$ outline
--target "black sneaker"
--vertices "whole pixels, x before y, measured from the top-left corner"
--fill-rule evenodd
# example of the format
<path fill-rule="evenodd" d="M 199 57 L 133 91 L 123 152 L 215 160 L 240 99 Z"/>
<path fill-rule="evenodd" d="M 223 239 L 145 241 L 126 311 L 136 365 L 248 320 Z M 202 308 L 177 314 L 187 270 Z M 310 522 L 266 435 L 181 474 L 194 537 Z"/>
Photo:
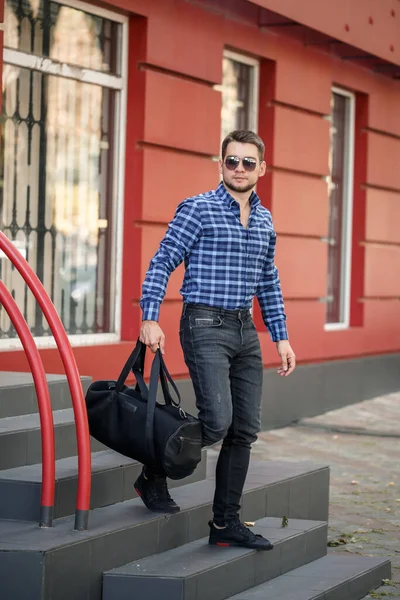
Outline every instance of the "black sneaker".
<path fill-rule="evenodd" d="M 237 546 L 266 551 L 273 549 L 273 545 L 269 540 L 258 534 L 255 534 L 248 528 L 237 518 L 233 521 L 229 522 L 224 529 L 217 529 L 211 520 L 209 523 L 210 529 L 209 544 L 225 547 Z"/>
<path fill-rule="evenodd" d="M 134 484 L 134 487 L 138 495 L 148 509 L 154 512 L 176 513 L 180 511 L 180 507 L 174 502 L 169 493 L 167 485 L 166 477 L 152 474 L 144 475 L 144 468 Z"/>

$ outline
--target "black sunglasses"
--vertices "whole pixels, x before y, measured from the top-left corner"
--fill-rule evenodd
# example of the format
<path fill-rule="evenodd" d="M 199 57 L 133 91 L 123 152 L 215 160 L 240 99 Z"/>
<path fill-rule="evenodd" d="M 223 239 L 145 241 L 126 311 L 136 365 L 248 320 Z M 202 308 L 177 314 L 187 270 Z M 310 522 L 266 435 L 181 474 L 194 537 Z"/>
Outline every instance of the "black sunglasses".
<path fill-rule="evenodd" d="M 257 165 L 257 160 L 251 157 L 245 157 L 241 159 L 240 157 L 231 155 L 233 156 L 227 156 L 224 162 L 227 169 L 233 171 L 238 167 L 241 161 L 245 170 L 249 172 L 254 171 Z"/>

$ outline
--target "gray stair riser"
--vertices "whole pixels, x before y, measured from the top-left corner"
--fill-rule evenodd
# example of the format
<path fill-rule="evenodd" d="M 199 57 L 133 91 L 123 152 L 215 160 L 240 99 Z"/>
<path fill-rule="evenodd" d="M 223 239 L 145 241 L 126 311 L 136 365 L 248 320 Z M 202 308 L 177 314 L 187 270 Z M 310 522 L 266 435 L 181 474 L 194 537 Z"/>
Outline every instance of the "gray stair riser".
<path fill-rule="evenodd" d="M 10 534 L 0 537 L 0 573 L 4 571 L 7 582 L 2 585 L 13 587 L 16 573 L 2 566 L 2 561 L 18 563 L 18 556 L 9 556 L 16 553 L 24 559 L 26 580 L 17 584 L 24 587 L 23 592 L 9 596 L 15 600 L 48 600 L 101 600 L 103 572 L 144 557 L 170 549 L 207 536 L 209 531 L 208 522 L 212 514 L 211 509 L 214 490 L 214 481 L 208 479 L 201 482 L 177 488 L 172 495 L 183 509 L 179 514 L 155 516 L 145 509 L 139 499 L 95 510 L 90 516 L 88 531 L 83 533 L 73 532 L 73 518 L 69 517 L 56 524 L 52 531 L 39 531 L 34 524 L 9 521 Z M 280 498 L 279 487 L 285 495 L 288 479 L 297 493 L 299 483 L 298 479 L 306 479 L 308 494 L 311 488 L 315 493 L 326 488 L 328 483 L 327 468 L 318 468 L 311 471 L 309 466 L 303 466 L 303 473 L 297 465 L 290 472 L 290 465 L 285 465 L 285 476 L 281 472 L 281 468 L 274 469 L 270 462 L 250 469 L 243 499 L 242 520 L 254 520 L 266 517 L 268 509 L 268 489 L 273 489 L 273 500 Z M 292 495 L 288 513 L 289 518 L 295 518 L 295 514 L 303 505 L 296 496 Z M 40 591 L 33 593 L 34 585 L 40 585 Z M 269 479 L 271 484 L 262 483 Z M 38 540 L 42 540 L 39 547 Z"/>
<path fill-rule="evenodd" d="M 281 518 L 285 516 L 295 519 L 302 519 L 320 521 L 328 521 L 329 501 L 329 468 L 320 470 L 295 477 L 288 478 L 280 482 L 262 487 L 255 493 L 250 496 L 243 496 L 241 516 L 243 520 L 254 521 L 265 516 Z M 245 487 L 247 490 L 248 483 Z"/>
<path fill-rule="evenodd" d="M 0 579 L 2 587 L 2 597 L 12 600 L 72 600 L 101 600 L 103 572 L 159 552 L 163 552 L 207 535 L 209 529 L 207 524 L 211 516 L 211 502 L 170 516 L 149 514 L 145 508 L 141 509 L 140 500 L 133 500 L 139 506 L 143 521 L 139 523 L 129 517 L 130 509 L 128 504 L 124 511 L 125 516 L 115 528 L 102 533 L 89 519 L 89 531 L 82 534 L 71 530 L 73 525 L 71 520 L 68 531 L 61 535 L 56 547 L 39 549 L 27 548 L 19 550 L 16 546 L 2 553 L 0 541 Z M 47 531 L 39 531 L 38 536 L 45 540 Z M 111 523 L 113 518 L 110 506 L 107 510 Z M 21 564 L 24 569 L 24 577 L 21 578 Z M 55 527 L 52 536 L 58 534 Z M 245 494 L 251 497 L 252 490 Z"/>
<path fill-rule="evenodd" d="M 3 372 L 0 376 L 0 419 L 16 416 L 38 413 L 38 404 L 35 387 L 31 382 L 31 376 L 27 373 L 11 373 Z M 68 383 L 65 377 L 60 376 L 48 375 L 47 378 L 51 402 L 53 410 L 58 410 L 72 408 L 72 403 Z M 91 379 L 87 377 L 81 377 L 82 386 L 85 393 L 90 384 Z M 22 382 L 18 386 L 18 380 Z"/>
<path fill-rule="evenodd" d="M 31 428 L 26 430 L 3 433 L 0 434 L 0 471 L 27 465 L 32 465 L 41 462 L 41 435 L 40 428 Z M 55 437 L 55 446 L 56 460 L 77 455 L 76 432 L 75 425 L 72 421 L 64 424 L 55 425 L 54 429 Z M 91 450 L 94 452 L 107 449 L 101 444 L 91 437 Z"/>
<path fill-rule="evenodd" d="M 133 484 L 143 468 L 138 462 L 94 472 L 92 474 L 91 509 L 111 505 L 137 497 Z M 30 521 L 38 521 L 40 509 L 41 483 L 36 481 L 25 481 L 9 479 L 2 479 L 0 474 L 0 518 Z M 56 481 L 54 519 L 74 514 L 75 510 L 77 487 L 77 475 L 61 478 Z M 195 472 L 190 477 L 176 481 L 169 481 L 169 488 L 173 488 L 205 479 L 206 471 L 206 455 L 203 451 L 203 457 Z"/>
<path fill-rule="evenodd" d="M 230 597 L 228 600 L 358 600 L 364 596 L 370 591 L 380 586 L 383 579 L 390 579 L 391 573 L 390 562 L 386 559 L 347 554 L 347 556 L 341 555 L 337 561 L 331 553 L 327 556 L 253 588 Z M 198 600 L 195 595 L 192 600 Z"/>
<path fill-rule="evenodd" d="M 148 558 L 141 562 L 123 567 L 115 572 L 105 573 L 103 577 L 103 600 L 127 600 L 144 597 L 148 600 L 157 600 L 161 597 L 165 600 L 208 600 L 224 600 L 230 596 L 276 577 L 300 566 L 326 555 L 327 545 L 327 524 L 312 526 L 308 523 L 308 531 L 278 530 L 280 520 L 276 520 L 275 529 L 270 527 L 254 529 L 275 542 L 273 551 L 259 552 L 235 548 L 216 548 L 207 546 L 207 538 L 169 553 Z M 189 557 L 188 574 L 183 573 L 180 564 L 185 564 L 185 552 Z M 163 561 L 167 561 L 167 565 L 163 566 Z"/>

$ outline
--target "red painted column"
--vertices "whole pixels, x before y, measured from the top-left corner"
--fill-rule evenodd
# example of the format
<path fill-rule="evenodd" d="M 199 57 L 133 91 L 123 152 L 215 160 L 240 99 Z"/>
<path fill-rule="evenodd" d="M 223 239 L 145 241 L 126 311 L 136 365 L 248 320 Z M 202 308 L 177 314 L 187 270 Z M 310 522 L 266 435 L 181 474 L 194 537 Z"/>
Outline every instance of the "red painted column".
<path fill-rule="evenodd" d="M 259 103 L 259 114 L 258 133 L 263 140 L 265 145 L 265 159 L 267 166 L 267 171 L 264 177 L 259 179 L 257 186 L 257 192 L 260 197 L 262 204 L 271 210 L 272 206 L 272 192 L 273 176 L 274 154 L 274 142 L 275 108 L 273 101 L 275 97 L 276 87 L 276 65 L 274 61 L 264 60 L 260 64 Z M 255 298 L 253 317 L 257 329 L 261 332 L 265 332 L 265 327 L 257 300 Z"/>
<path fill-rule="evenodd" d="M 137 302 L 140 297 L 141 285 L 140 277 L 141 269 L 141 229 L 137 223 L 141 218 L 143 197 L 143 150 L 141 143 L 144 137 L 146 80 L 144 71 L 140 70 L 140 64 L 145 62 L 147 51 L 147 19 L 140 17 L 133 17 L 129 22 L 128 76 L 127 105 L 125 183 L 123 263 L 122 280 L 123 280 L 121 321 L 121 337 L 122 341 L 133 340 L 138 335 L 140 320 L 140 309 Z"/>
<path fill-rule="evenodd" d="M 364 186 L 367 178 L 367 143 L 368 137 L 365 130 L 368 124 L 368 96 L 364 94 L 357 94 L 356 101 L 354 171 L 353 212 L 352 239 L 351 291 L 350 314 L 350 326 L 357 327 L 363 326 L 364 322 L 364 303 L 360 301 L 364 294 L 365 264 L 365 246 L 361 243 L 365 240 L 366 222 L 366 191 Z"/>

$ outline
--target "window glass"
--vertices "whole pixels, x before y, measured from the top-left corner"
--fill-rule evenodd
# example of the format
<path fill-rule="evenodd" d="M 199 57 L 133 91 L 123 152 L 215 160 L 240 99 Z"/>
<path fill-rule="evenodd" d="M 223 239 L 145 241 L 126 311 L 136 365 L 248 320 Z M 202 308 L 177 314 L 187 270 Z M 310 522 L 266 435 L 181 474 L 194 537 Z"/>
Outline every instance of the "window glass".
<path fill-rule="evenodd" d="M 256 131 L 257 127 L 258 89 L 258 63 L 232 53 L 227 52 L 223 59 L 223 73 L 221 90 L 222 94 L 221 129 L 222 139 L 230 132 L 236 129 L 249 129 Z"/>
<path fill-rule="evenodd" d="M 13 53 L 5 51 L 5 58 L 12 57 L 3 67 L 2 159 L 0 166 L 0 228 L 15 244 L 43 283 L 57 310 L 68 334 L 112 333 L 116 331 L 115 312 L 115 276 L 116 272 L 114 206 L 116 168 L 118 156 L 119 89 L 113 89 L 112 77 L 93 71 L 92 81 L 98 78 L 99 84 L 80 82 L 82 70 L 79 66 L 70 78 L 46 73 L 46 63 L 35 69 L 25 66 L 27 58 L 19 51 Z M 0 277 L 13 294 L 33 333 L 37 337 L 51 335 L 48 325 L 27 286 L 3 254 L 0 258 Z M 22 2 L 11 11 L 9 3 L 5 30 L 17 39 L 16 47 L 24 51 L 36 44 L 38 31 L 45 37 L 45 26 L 39 18 L 45 10 L 42 3 L 30 8 L 30 18 L 26 17 L 30 4 Z M 111 35 L 109 48 L 117 45 L 112 36 L 117 35 L 121 23 L 115 23 L 108 29 L 99 25 L 104 20 L 74 9 L 80 23 L 92 27 L 92 37 L 78 62 L 94 68 L 107 64 L 106 70 L 120 70 L 120 65 L 107 58 L 107 44 L 99 41 L 105 30 Z M 50 4 L 53 42 L 50 53 L 59 60 L 75 60 L 74 55 L 62 47 L 66 38 L 57 36 L 58 28 L 64 29 L 65 6 Z M 0 338 L 16 337 L 16 333 L 4 311 L 0 313 Z M 77 48 L 84 38 L 83 29 L 76 27 L 69 31 L 69 48 Z M 46 45 L 36 45 L 36 50 L 41 52 Z"/>
<path fill-rule="evenodd" d="M 26 0 L 5 0 L 5 31 L 4 46 L 40 56 L 48 57 L 56 61 L 62 62 L 104 72 L 119 74 L 120 64 L 118 30 L 119 24 L 99 16 L 85 12 L 81 10 L 46 0 L 37 0 L 33 2 Z"/>
<path fill-rule="evenodd" d="M 333 92 L 332 97 L 331 130 L 331 137 L 329 161 L 330 174 L 328 180 L 329 206 L 327 300 L 326 320 L 327 324 L 343 323 L 348 324 L 348 316 L 350 297 L 351 230 L 350 229 L 353 191 L 352 186 L 353 134 L 354 120 L 352 116 L 354 103 L 354 98 L 350 95 Z"/>

